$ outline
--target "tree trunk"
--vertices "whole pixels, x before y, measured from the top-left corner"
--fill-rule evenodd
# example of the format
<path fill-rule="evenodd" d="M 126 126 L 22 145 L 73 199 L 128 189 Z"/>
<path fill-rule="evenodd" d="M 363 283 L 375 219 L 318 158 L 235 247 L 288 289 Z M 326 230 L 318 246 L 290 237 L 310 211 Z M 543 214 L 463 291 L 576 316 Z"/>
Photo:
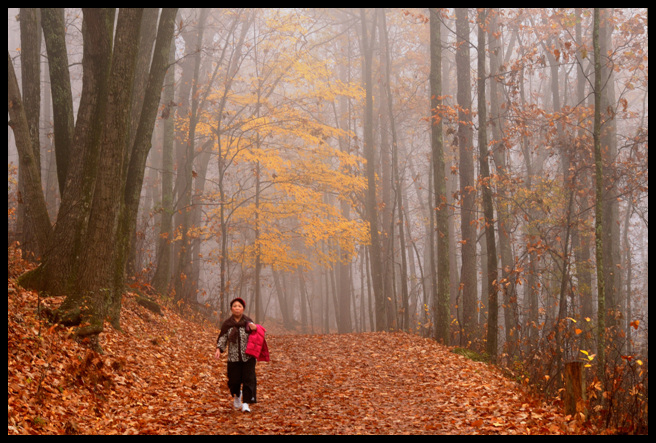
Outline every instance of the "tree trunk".
<path fill-rule="evenodd" d="M 349 306 L 351 302 L 355 303 L 355 297 L 352 288 L 352 274 L 351 263 L 344 250 L 338 267 L 339 283 L 339 288 L 340 323 L 338 326 L 338 332 L 343 333 L 352 332 L 353 326 L 351 319 L 351 314 Z M 336 125 L 347 133 L 350 117 L 350 108 L 346 97 L 340 96 L 337 100 L 338 109 L 336 121 Z M 350 39 L 345 48 L 348 58 L 347 64 L 340 64 L 337 68 L 340 81 L 346 83 L 350 83 L 349 73 L 351 54 Z M 340 208 L 341 216 L 346 220 L 350 220 L 350 205 L 346 200 L 340 199 Z M 348 153 L 352 147 L 350 141 L 350 137 L 339 137 L 340 152 Z M 355 323 L 357 323 L 357 310 L 353 309 Z"/>
<path fill-rule="evenodd" d="M 618 192 L 615 175 L 615 166 L 617 155 L 617 125 L 614 110 L 616 100 L 614 83 L 615 79 L 613 64 L 608 55 L 612 47 L 612 34 L 614 26 L 612 19 L 612 8 L 602 8 L 600 15 L 600 24 L 599 35 L 601 74 L 602 81 L 601 102 L 602 121 L 600 131 L 600 142 L 602 155 L 604 180 L 603 227 L 603 251 L 604 255 L 605 291 L 607 315 L 607 325 L 613 334 L 620 321 L 619 289 L 621 285 L 620 230 Z"/>
<path fill-rule="evenodd" d="M 20 284 L 30 289 L 47 291 L 51 295 L 67 295 L 75 291 L 75 285 L 78 279 L 78 269 L 79 259 L 85 246 L 84 241 L 95 183 L 96 172 L 98 165 L 101 127 L 106 114 L 107 94 L 107 85 L 111 63 L 112 41 L 115 11 L 111 9 L 94 9 L 84 10 L 82 28 L 84 42 L 82 91 L 72 144 L 67 152 L 68 158 L 66 181 L 63 190 L 57 221 L 47 247 L 47 251 L 38 267 L 20 277 Z M 67 111 L 67 103 L 70 99 L 66 98 L 61 100 L 53 100 L 54 115 Z M 77 313 L 71 312 L 68 319 L 60 318 L 61 321 L 77 324 L 79 320 Z M 62 26 L 45 33 L 64 33 L 64 27 Z M 62 168 L 59 164 L 63 154 L 57 153 L 58 160 L 58 174 L 62 174 Z M 54 55 L 50 58 L 59 65 L 65 61 Z M 55 130 L 67 130 L 67 126 L 57 126 Z M 60 144 L 56 149 L 64 149 L 68 146 Z"/>
<path fill-rule="evenodd" d="M 471 109 L 472 101 L 471 95 L 468 8 L 456 8 L 456 23 L 457 45 L 456 59 L 458 84 L 457 98 L 459 107 L 459 119 L 458 139 L 460 170 L 461 225 L 462 241 L 462 264 L 461 279 L 463 298 L 463 326 L 467 341 L 478 337 L 477 312 L 477 300 L 476 228 L 474 224 L 476 207 L 476 196 L 474 176 L 473 153 L 473 137 Z"/>
<path fill-rule="evenodd" d="M 590 259 L 589 234 L 581 224 L 576 224 L 573 236 L 573 247 L 575 251 L 576 273 L 578 284 L 578 289 L 581 318 L 592 318 L 593 314 L 592 303 L 592 278 L 589 265 Z M 585 99 L 585 85 L 588 81 L 584 71 L 582 56 L 577 52 L 577 60 L 576 103 L 583 103 Z M 578 189 L 590 189 L 591 185 L 591 178 L 590 174 L 587 170 L 581 172 L 582 176 L 578 181 Z M 582 48 L 584 44 L 581 24 L 582 18 L 577 20 L 575 32 L 577 45 Z M 579 211 L 583 211 L 590 207 L 590 203 L 588 193 L 581 193 L 579 196 Z M 577 133 L 577 139 L 583 140 L 585 135 L 585 128 L 581 127 Z M 576 17 L 582 17 L 580 8 L 577 8 Z M 579 142 L 576 147 L 583 143 Z"/>
<path fill-rule="evenodd" d="M 599 40 L 600 14 L 600 8 L 594 8 L 593 39 L 594 61 L 595 66 L 594 73 L 594 126 L 593 130 L 595 169 L 595 245 L 597 284 L 597 353 L 598 357 L 597 366 L 599 379 L 605 380 L 605 336 L 606 322 L 604 256 L 603 251 L 603 205 L 604 183 L 601 144 L 601 108 L 602 104 L 601 97 L 601 54 Z"/>
<path fill-rule="evenodd" d="M 390 76 L 391 64 L 390 57 L 391 47 L 389 42 L 384 8 L 380 8 L 381 20 L 381 43 L 385 55 L 383 61 L 385 78 L 383 95 L 388 109 L 383 111 L 387 114 L 392 137 L 391 151 L 392 157 L 392 171 L 393 189 L 395 196 L 395 203 L 393 206 L 398 214 L 398 220 L 391 222 L 397 224 L 399 228 L 398 235 L 401 264 L 400 273 L 401 307 L 401 314 L 399 325 L 400 329 L 408 330 L 409 324 L 409 310 L 408 278 L 405 234 L 403 192 L 402 180 L 399 171 L 398 151 L 399 151 L 398 143 L 395 124 L 393 104 L 393 97 L 391 89 L 391 74 Z M 394 250 L 394 240 L 391 244 Z"/>
<path fill-rule="evenodd" d="M 494 220 L 491 183 L 488 160 L 489 156 L 487 148 L 487 120 L 485 84 L 485 48 L 486 20 L 487 14 L 484 9 L 479 11 L 477 20 L 478 30 L 478 117 L 479 124 L 478 136 L 480 171 L 484 213 L 484 228 L 486 240 L 487 260 L 487 268 L 488 312 L 487 327 L 486 350 L 492 362 L 496 362 L 497 358 L 498 303 L 497 298 L 498 283 L 497 278 L 497 257 L 494 233 Z"/>
<path fill-rule="evenodd" d="M 129 168 L 135 168 L 141 155 L 147 155 L 173 31 L 172 19 L 161 44 L 166 48 L 161 65 L 164 71 L 153 69 L 146 92 L 146 99 L 137 134 L 134 153 L 129 157 L 128 146 L 133 78 L 136 66 L 136 54 L 143 10 L 139 9 L 121 9 L 117 22 L 115 45 L 112 51 L 114 10 L 85 9 L 83 26 L 84 48 L 83 88 L 76 127 L 72 155 L 56 229 L 46 255 L 33 282 L 40 283 L 40 288 L 52 294 L 68 295 L 56 313 L 58 321 L 71 325 L 80 325 L 75 333 L 81 337 L 90 337 L 91 346 L 100 350 L 96 336 L 103 330 L 105 317 L 110 314 L 117 325 L 125 267 L 125 252 L 129 246 L 131 213 L 129 209 L 134 202 L 124 201 L 126 189 L 135 193 L 137 203 L 140 192 L 144 166 L 138 171 L 128 171 L 129 160 L 136 162 Z"/>
<path fill-rule="evenodd" d="M 171 114 L 174 101 L 175 68 L 171 67 L 167 72 L 165 79 L 163 103 L 164 107 L 162 112 L 163 128 L 161 185 L 162 193 L 161 202 L 160 228 L 157 251 L 157 267 L 151 283 L 158 293 L 167 295 L 169 286 L 171 273 L 171 248 L 173 205 L 173 173 L 174 161 L 173 156 L 174 126 L 175 116 Z M 169 64 L 174 62 L 175 43 L 172 38 L 170 43 Z"/>
<path fill-rule="evenodd" d="M 203 9 L 199 14 L 199 22 L 194 56 L 193 75 L 191 79 L 191 107 L 189 111 L 189 125 L 182 162 L 178 167 L 179 174 L 178 183 L 182 185 L 179 189 L 178 210 L 181 214 L 181 222 L 177 225 L 181 236 L 177 268 L 174 276 L 175 286 L 175 299 L 190 302 L 195 301 L 195 283 L 192 277 L 192 241 L 188 233 L 191 226 L 191 213 L 193 181 L 193 167 L 195 152 L 196 127 L 198 122 L 199 99 L 198 86 L 200 75 L 201 51 L 206 20 L 208 15 L 207 10 Z"/>
<path fill-rule="evenodd" d="M 373 106 L 372 51 L 376 20 L 376 15 L 374 15 L 370 36 L 368 29 L 365 10 L 361 8 L 360 13 L 362 25 L 362 35 L 363 75 L 366 94 L 364 124 L 364 150 L 366 162 L 366 170 L 368 187 L 366 197 L 366 214 L 369 224 L 371 244 L 370 249 L 371 278 L 375 302 L 375 319 L 377 332 L 388 329 L 385 314 L 385 301 L 383 291 L 383 283 L 381 249 L 378 227 L 378 214 L 376 194 L 375 163 L 373 128 Z"/>
<path fill-rule="evenodd" d="M 126 159 L 129 163 L 123 173 L 122 178 L 125 182 L 125 190 L 121 202 L 119 228 L 117 238 L 117 256 L 115 272 L 115 285 L 117 289 L 123 288 L 128 253 L 131 249 L 131 240 L 136 230 L 138 209 L 147 157 L 151 147 L 152 136 L 162 91 L 162 87 L 168 67 L 169 57 L 173 35 L 177 8 L 164 8 L 161 13 L 156 43 L 144 96 L 142 101 L 139 119 L 131 151 L 126 152 Z M 113 301 L 110 316 L 113 326 L 118 328 L 119 322 L 121 298 L 119 294 Z"/>
<path fill-rule="evenodd" d="M 102 330 L 111 305 L 122 296 L 123 286 L 117 287 L 115 261 L 121 254 L 115 243 L 123 240 L 118 237 L 122 198 L 125 187 L 123 170 L 127 155 L 127 145 L 129 132 L 130 104 L 136 61 L 137 47 L 134 43 L 139 36 L 143 10 L 127 8 L 119 11 L 116 27 L 116 40 L 112 58 L 108 88 L 105 92 L 107 99 L 106 116 L 101 129 L 101 149 L 95 183 L 95 187 L 89 219 L 85 245 L 81 255 L 79 279 L 75 293 L 69 294 L 60 308 L 64 313 L 72 309 L 80 311 L 82 324 L 77 331 L 78 336 L 91 336 L 92 346 L 96 345 L 97 336 Z"/>
<path fill-rule="evenodd" d="M 282 277 L 276 270 L 272 270 L 272 274 L 274 282 L 277 297 L 282 317 L 284 327 L 290 329 L 293 327 L 292 322 L 293 318 L 290 314 L 289 305 L 290 300 L 288 300 L 283 286 L 280 281 Z"/>
<path fill-rule="evenodd" d="M 529 267 L 525 292 L 525 296 L 528 301 L 528 318 L 526 322 L 528 329 L 527 335 L 529 338 L 529 343 L 536 343 L 539 333 L 538 287 L 537 279 L 538 269 L 537 271 L 538 258 L 535 250 L 530 250 L 528 254 Z M 525 160 L 526 168 L 526 185 L 527 189 L 533 189 L 533 176 L 537 174 L 534 169 L 529 141 L 527 135 L 522 135 L 521 140 L 521 149 Z M 521 69 L 519 76 L 520 104 L 523 108 L 526 102 L 525 98 L 524 77 L 524 73 Z M 535 233 L 535 228 L 530 226 L 526 227 L 528 235 L 529 242 Z M 534 209 L 529 208 L 530 219 L 536 219 L 532 215 Z M 523 120 L 520 124 L 527 124 Z M 539 170 L 540 166 L 538 163 L 537 167 Z M 493 56 L 490 60 L 495 60 Z"/>
<path fill-rule="evenodd" d="M 431 65 L 430 83 L 431 93 L 431 134 L 433 179 L 436 221 L 436 247 L 440 260 L 437 261 L 437 279 L 436 286 L 433 291 L 433 305 L 435 309 L 435 339 L 449 345 L 450 303 L 450 270 L 448 224 L 448 210 L 446 202 L 446 183 L 442 126 L 442 119 L 439 113 L 442 102 L 442 70 L 441 37 L 439 12 L 438 8 L 430 8 L 430 43 Z"/>
<path fill-rule="evenodd" d="M 74 121 L 72 97 L 68 58 L 65 39 L 65 15 L 64 8 L 41 8 L 43 32 L 48 59 L 51 93 L 53 107 L 54 139 L 58 181 L 60 197 L 64 194 L 67 175 L 70 163 L 70 159 L 74 133 Z"/>
<path fill-rule="evenodd" d="M 261 231 L 260 226 L 260 192 L 261 188 L 260 173 L 260 164 L 258 160 L 255 167 L 255 191 L 254 210 L 255 214 L 254 227 L 255 262 L 254 273 L 254 295 L 255 315 L 256 319 L 261 319 L 263 314 L 262 298 L 261 293 L 261 285 L 260 281 L 262 264 L 261 265 L 260 234 Z M 259 150 L 261 146 L 259 134 L 257 135 L 256 148 Z"/>
<path fill-rule="evenodd" d="M 500 202 L 497 213 L 499 238 L 498 242 L 501 259 L 501 279 L 505 282 L 502 287 L 505 329 L 507 351 L 510 355 L 514 355 L 518 315 L 518 303 L 515 285 L 515 279 L 512 275 L 515 265 L 512 254 L 511 241 L 512 224 L 513 219 L 509 209 L 510 205 L 503 203 L 512 199 L 504 185 L 497 190 Z M 504 134 L 504 118 L 501 114 L 502 89 L 501 72 L 501 62 L 502 58 L 498 24 L 499 11 L 495 9 L 491 10 L 489 37 L 490 59 L 490 71 L 492 76 L 490 84 L 491 118 L 495 123 L 492 127 L 493 139 L 499 141 L 493 148 L 494 162 L 502 182 L 508 181 L 509 173 L 505 153 L 506 149 L 503 142 Z"/>
<path fill-rule="evenodd" d="M 159 8 L 145 8 L 142 18 L 141 30 L 138 45 L 137 61 L 133 91 L 131 99 L 130 133 L 128 141 L 129 150 L 128 153 L 128 162 L 124 165 L 127 167 L 132 155 L 132 150 L 144 103 L 146 89 L 153 52 L 153 47 L 156 37 L 159 13 Z M 135 228 L 129 241 L 130 247 L 127 258 L 126 274 L 134 276 L 138 273 L 137 254 L 138 243 Z M 142 205 L 147 202 L 147 198 L 143 201 L 139 200 Z"/>
<path fill-rule="evenodd" d="M 626 258 L 624 262 L 626 269 L 626 287 L 623 301 L 625 306 L 623 328 L 626 332 L 627 339 L 625 347 L 623 349 L 623 354 L 631 354 L 633 351 L 633 344 L 632 329 L 631 324 L 633 315 L 631 303 L 632 297 L 632 266 L 631 245 L 629 237 L 630 220 L 633 213 L 633 204 L 629 198 L 625 218 L 623 240 L 623 249 Z"/>
<path fill-rule="evenodd" d="M 39 250 L 46 251 L 51 231 L 51 226 L 41 185 L 39 166 L 32 148 L 32 141 L 26 116 L 11 57 L 8 52 L 8 110 L 10 119 L 8 123 L 14 133 L 21 167 L 24 173 L 25 185 L 23 199 L 25 203 L 27 219 L 31 221 L 36 237 Z"/>
<path fill-rule="evenodd" d="M 392 166 L 389 136 L 390 123 L 387 103 L 388 97 L 385 91 L 381 74 L 377 73 L 376 88 L 371 92 L 376 98 L 377 108 L 374 112 L 374 118 L 378 118 L 380 139 L 377 158 L 374 154 L 376 165 L 380 167 L 380 178 L 378 182 L 380 187 L 379 209 L 380 213 L 381 255 L 383 282 L 383 298 L 385 302 L 385 311 L 387 327 L 391 329 L 397 329 L 397 312 L 395 308 L 396 300 L 394 252 L 395 236 L 393 219 L 394 205 L 392 201 Z M 384 72 L 386 61 L 384 54 L 387 50 L 384 40 L 384 30 L 382 22 L 384 13 L 381 8 L 376 8 L 374 13 L 379 34 L 379 61 L 380 71 Z M 369 45 L 373 45 L 373 40 Z"/>
<path fill-rule="evenodd" d="M 39 183 L 41 179 L 40 136 L 39 129 L 41 91 L 40 84 L 40 54 L 41 40 L 39 8 L 20 8 L 21 69 L 22 99 L 31 143 L 30 147 L 39 175 Z M 30 218 L 32 213 L 28 214 L 25 207 L 19 198 L 17 218 L 17 223 L 22 234 L 21 243 L 23 251 L 26 257 L 35 258 L 46 251 L 38 248 L 34 223 Z M 22 167 L 22 163 L 19 162 L 18 177 L 18 184 L 19 192 L 25 193 L 25 174 Z"/>

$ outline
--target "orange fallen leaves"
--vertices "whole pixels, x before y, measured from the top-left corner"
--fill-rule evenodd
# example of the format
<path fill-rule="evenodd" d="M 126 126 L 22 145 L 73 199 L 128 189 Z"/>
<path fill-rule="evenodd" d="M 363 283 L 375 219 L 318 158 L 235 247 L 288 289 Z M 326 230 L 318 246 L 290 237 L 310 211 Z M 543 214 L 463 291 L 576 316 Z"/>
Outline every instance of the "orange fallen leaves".
<path fill-rule="evenodd" d="M 132 295 L 125 295 L 121 332 L 109 329 L 100 338 L 106 354 L 98 355 L 70 339 L 67 329 L 41 324 L 35 315 L 37 295 L 20 289 L 10 278 L 8 285 L 8 434 L 399 434 L 546 434 L 571 432 L 572 428 L 558 411 L 526 395 L 519 386 L 488 365 L 468 360 L 431 340 L 403 333 L 377 333 L 314 335 L 270 335 L 271 362 L 257 365 L 259 402 L 248 415 L 233 410 L 226 385 L 225 362 L 212 358 L 217 327 L 185 320 L 166 308 L 163 316 L 154 316 L 135 302 Z"/>

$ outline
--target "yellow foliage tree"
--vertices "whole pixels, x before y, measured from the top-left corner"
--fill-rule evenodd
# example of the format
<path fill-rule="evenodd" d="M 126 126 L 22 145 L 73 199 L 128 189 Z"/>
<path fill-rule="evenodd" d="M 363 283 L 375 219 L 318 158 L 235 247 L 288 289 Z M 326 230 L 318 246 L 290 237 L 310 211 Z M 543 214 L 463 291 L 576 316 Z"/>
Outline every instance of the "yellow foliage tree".
<path fill-rule="evenodd" d="M 296 15 L 272 20 L 267 36 L 254 44 L 252 61 L 234 81 L 228 94 L 219 88 L 208 94 L 207 101 L 196 130 L 197 135 L 214 139 L 214 151 L 218 161 L 221 192 L 215 190 L 205 193 L 205 202 L 209 207 L 207 237 L 218 238 L 221 234 L 218 224 L 210 221 L 218 219 L 218 212 L 224 210 L 223 222 L 229 224 L 230 261 L 254 268 L 257 256 L 262 265 L 269 265 L 278 270 L 309 269 L 316 263 L 329 268 L 338 261 L 353 258 L 358 244 L 368 242 L 367 225 L 359 219 L 347 220 L 340 214 L 339 205 L 342 200 L 354 205 L 367 185 L 361 174 L 362 158 L 336 149 L 340 138 L 352 138 L 352 134 L 330 124 L 334 101 L 341 96 L 361 100 L 363 93 L 360 87 L 343 83 L 333 78 L 327 61 L 312 54 L 314 46 L 298 44 L 300 35 L 313 32 L 307 18 Z M 248 68 L 253 75 L 247 76 Z"/>

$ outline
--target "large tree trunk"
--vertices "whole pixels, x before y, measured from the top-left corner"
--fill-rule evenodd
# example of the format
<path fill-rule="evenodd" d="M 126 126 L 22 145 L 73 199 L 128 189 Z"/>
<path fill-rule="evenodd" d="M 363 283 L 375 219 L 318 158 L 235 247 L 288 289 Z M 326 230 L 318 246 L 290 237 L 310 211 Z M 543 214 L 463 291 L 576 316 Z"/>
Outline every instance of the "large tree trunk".
<path fill-rule="evenodd" d="M 80 337 L 90 336 L 92 345 L 97 347 L 97 334 L 103 330 L 105 317 L 109 314 L 117 325 L 125 266 L 125 252 L 129 245 L 131 216 L 130 212 L 140 193 L 144 166 L 138 167 L 140 158 L 147 155 L 171 41 L 175 12 L 162 14 L 162 18 L 169 16 L 170 23 L 167 31 L 162 27 L 161 45 L 167 49 L 153 65 L 133 153 L 129 156 L 130 105 L 137 46 L 133 43 L 139 38 L 142 9 L 122 9 L 117 20 L 116 43 L 112 51 L 114 10 L 85 9 L 83 21 L 84 53 L 83 88 L 71 157 L 56 228 L 40 267 L 20 280 L 36 289 L 47 291 L 50 295 L 68 295 L 55 316 L 60 322 L 80 326 L 76 332 Z M 129 160 L 134 161 L 128 173 Z"/>
<path fill-rule="evenodd" d="M 97 336 L 103 329 L 109 306 L 116 297 L 121 297 L 123 288 L 115 285 L 115 260 L 120 252 L 116 246 L 122 195 L 125 189 L 123 174 L 124 163 L 127 155 L 127 144 L 129 132 L 130 102 L 136 62 L 137 47 L 134 43 L 139 37 L 142 13 L 142 9 L 120 9 L 117 21 L 115 45 L 112 58 L 108 88 L 105 92 L 107 97 L 106 116 L 101 129 L 101 150 L 95 182 L 95 187 L 85 243 L 81 256 L 79 278 L 75 292 L 68 295 L 60 310 L 64 311 L 79 310 L 82 324 L 77 331 L 78 336 L 90 336 L 93 341 L 97 340 Z"/>
<path fill-rule="evenodd" d="M 21 277 L 21 284 L 36 290 L 44 290 L 53 296 L 66 295 L 75 291 L 75 285 L 78 279 L 78 269 L 79 259 L 85 246 L 84 242 L 95 184 L 96 171 L 98 166 L 100 139 L 100 129 L 104 119 L 107 100 L 106 92 L 111 60 L 115 13 L 113 9 L 91 9 L 84 11 L 82 29 L 84 43 L 83 66 L 83 85 L 72 144 L 68 146 L 64 144 L 56 145 L 55 149 L 64 149 L 69 156 L 66 160 L 58 153 L 58 174 L 64 171 L 59 165 L 60 160 L 68 162 L 66 168 L 66 179 L 61 197 L 61 202 L 53 234 L 40 266 Z M 61 110 L 66 113 L 68 98 L 53 101 L 54 113 L 58 115 L 60 105 L 65 107 Z M 60 64 L 65 62 L 63 58 L 55 56 L 52 61 Z M 64 26 L 49 31 L 55 33 L 64 33 Z M 71 319 L 63 320 L 79 323 L 78 315 L 74 314 Z M 63 125 L 54 129 L 66 131 L 67 127 Z"/>

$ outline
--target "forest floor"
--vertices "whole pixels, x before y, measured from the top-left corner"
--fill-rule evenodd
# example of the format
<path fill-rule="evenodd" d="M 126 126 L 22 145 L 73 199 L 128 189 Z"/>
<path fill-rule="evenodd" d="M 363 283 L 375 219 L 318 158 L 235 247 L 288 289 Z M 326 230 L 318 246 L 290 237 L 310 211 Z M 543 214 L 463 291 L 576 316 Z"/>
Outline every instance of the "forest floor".
<path fill-rule="evenodd" d="M 574 421 L 570 421 L 554 406 L 543 403 L 490 365 L 470 360 L 429 339 L 404 333 L 379 333 L 304 335 L 286 334 L 272 323 L 267 338 L 272 361 L 257 364 L 258 402 L 252 406 L 250 415 L 233 409 L 226 383 L 226 361 L 213 359 L 218 326 L 187 319 L 164 307 L 162 317 L 138 305 L 133 294 L 124 295 L 121 333 L 108 326 L 100 339 L 105 354 L 96 354 L 72 339 L 70 329 L 50 325 L 36 316 L 38 296 L 17 286 L 10 269 L 8 283 L 8 434 L 455 434 L 557 434 L 585 432 Z M 41 300 L 41 305 L 54 302 Z"/>

